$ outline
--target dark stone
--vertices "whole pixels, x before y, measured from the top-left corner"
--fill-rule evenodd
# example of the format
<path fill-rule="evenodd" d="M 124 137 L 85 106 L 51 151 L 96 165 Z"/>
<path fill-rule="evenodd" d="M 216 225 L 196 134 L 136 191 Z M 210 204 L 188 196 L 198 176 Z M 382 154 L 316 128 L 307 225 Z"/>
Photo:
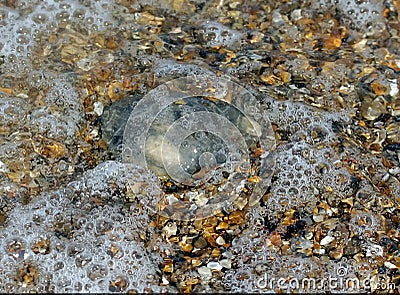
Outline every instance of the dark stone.
<path fill-rule="evenodd" d="M 101 126 L 102 136 L 103 140 L 107 143 L 109 151 L 114 155 L 117 156 L 120 154 L 121 150 L 120 150 L 123 140 L 124 131 L 126 124 L 133 109 L 136 104 L 142 97 L 138 95 L 132 95 L 128 97 L 117 101 L 113 103 L 105 109 L 101 118 Z"/>

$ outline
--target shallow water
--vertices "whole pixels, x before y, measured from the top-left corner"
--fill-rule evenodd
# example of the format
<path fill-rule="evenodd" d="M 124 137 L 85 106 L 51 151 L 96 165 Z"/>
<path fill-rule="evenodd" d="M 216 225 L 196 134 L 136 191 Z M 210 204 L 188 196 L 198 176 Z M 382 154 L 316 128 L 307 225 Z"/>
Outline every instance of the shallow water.
<path fill-rule="evenodd" d="M 392 291 L 398 283 L 400 167 L 399 37 L 399 1 L 223 1 L 179 0 L 141 1 L 3 1 L 0 9 L 0 292 L 188 292 L 347 291 Z M 319 278 L 344 280 L 343 284 L 320 283 Z M 316 286 L 301 284 L 305 280 L 315 280 Z M 354 289 L 346 283 L 353 280 L 359 283 Z M 152 93 L 158 93 L 157 100 L 152 100 Z"/>

